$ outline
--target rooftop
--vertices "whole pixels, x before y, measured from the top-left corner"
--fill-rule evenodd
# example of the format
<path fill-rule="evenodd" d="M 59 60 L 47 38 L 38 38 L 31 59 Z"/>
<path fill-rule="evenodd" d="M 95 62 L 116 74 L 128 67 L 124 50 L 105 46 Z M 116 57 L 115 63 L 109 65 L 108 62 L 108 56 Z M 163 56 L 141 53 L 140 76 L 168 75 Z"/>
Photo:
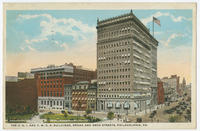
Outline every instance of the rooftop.
<path fill-rule="evenodd" d="M 150 36 L 150 38 L 151 38 L 157 42 L 158 44 L 158 42 L 150 33 L 148 28 L 147 30 L 147 27 L 133 14 L 132 9 L 129 13 L 123 14 L 119 16 L 117 16 L 110 18 L 102 20 L 97 19 L 97 29 L 99 26 L 103 26 L 108 25 L 112 23 L 114 23 L 125 20 L 134 20 L 137 25 L 141 28 L 142 28 L 144 32 Z"/>

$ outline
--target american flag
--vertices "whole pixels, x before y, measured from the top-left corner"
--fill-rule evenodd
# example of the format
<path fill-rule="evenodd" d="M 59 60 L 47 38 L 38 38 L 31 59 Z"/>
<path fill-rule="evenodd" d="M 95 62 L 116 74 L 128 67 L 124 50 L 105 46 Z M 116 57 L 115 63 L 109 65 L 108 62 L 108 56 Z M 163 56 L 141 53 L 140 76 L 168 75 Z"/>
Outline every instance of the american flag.
<path fill-rule="evenodd" d="M 158 18 L 153 17 L 153 21 L 159 25 L 160 27 L 161 25 L 160 24 L 160 20 L 156 19 Z"/>

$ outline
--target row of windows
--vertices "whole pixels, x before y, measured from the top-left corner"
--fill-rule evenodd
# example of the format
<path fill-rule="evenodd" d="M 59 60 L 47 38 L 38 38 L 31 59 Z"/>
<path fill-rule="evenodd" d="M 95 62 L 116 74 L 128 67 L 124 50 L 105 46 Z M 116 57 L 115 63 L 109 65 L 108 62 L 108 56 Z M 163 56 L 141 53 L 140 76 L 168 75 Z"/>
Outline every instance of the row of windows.
<path fill-rule="evenodd" d="M 108 49 L 115 47 L 125 46 L 129 44 L 131 42 L 127 41 L 122 41 L 118 42 L 110 44 L 98 45 L 98 49 L 100 50 L 101 49 L 105 49 L 103 50 Z"/>
<path fill-rule="evenodd" d="M 130 54 L 124 54 L 120 55 L 118 57 L 118 55 L 110 57 L 100 57 L 99 56 L 98 61 L 111 61 L 115 60 L 113 61 L 117 60 L 130 59 Z"/>
<path fill-rule="evenodd" d="M 115 69 L 107 70 L 103 70 L 99 71 L 99 74 L 104 73 L 109 73 L 113 72 L 111 73 L 116 72 L 130 72 L 130 68 L 122 68 L 120 69 Z"/>
<path fill-rule="evenodd" d="M 62 106 L 63 105 L 63 101 L 51 101 L 41 100 L 41 105 L 53 105 Z"/>
<path fill-rule="evenodd" d="M 99 86 L 112 85 L 130 85 L 130 81 L 126 81 L 122 82 L 116 81 L 118 82 L 99 82 L 98 84 Z"/>
<path fill-rule="evenodd" d="M 49 75 L 58 74 L 62 74 L 62 71 L 52 71 L 50 72 L 41 72 L 40 75 Z"/>
<path fill-rule="evenodd" d="M 46 86 L 41 86 L 41 88 L 60 88 L 58 87 L 62 88 L 62 85 L 48 85 Z"/>
<path fill-rule="evenodd" d="M 97 77 L 100 79 L 113 79 L 126 78 L 130 78 L 130 75 L 116 75 L 112 76 L 103 76 Z"/>
<path fill-rule="evenodd" d="M 64 92 L 65 95 L 71 95 L 71 92 Z"/>
<path fill-rule="evenodd" d="M 122 66 L 126 66 L 130 65 L 130 60 L 125 60 L 127 61 L 120 61 L 116 63 L 112 63 L 102 64 L 98 64 L 98 68 L 100 68 L 105 67 L 103 68 L 107 67 L 111 67 Z"/>
<path fill-rule="evenodd" d="M 52 83 L 50 84 L 55 83 L 53 84 L 58 83 L 60 83 L 58 82 L 62 83 L 62 80 L 58 81 L 60 80 L 53 80 L 51 81 L 41 81 L 41 84 L 47 84 Z"/>
<path fill-rule="evenodd" d="M 119 98 L 121 96 L 117 95 L 99 95 L 99 98 Z M 126 98 L 130 98 L 130 96 L 123 96 Z"/>
<path fill-rule="evenodd" d="M 126 28 L 121 28 L 120 30 L 112 31 L 104 33 L 101 33 L 98 35 L 98 39 L 102 39 L 112 37 L 123 35 L 129 33 L 130 33 L 130 27 Z"/>
<path fill-rule="evenodd" d="M 71 97 L 65 97 L 66 100 L 71 100 L 73 98 Z"/>
<path fill-rule="evenodd" d="M 41 80 L 46 80 L 54 78 L 54 79 L 57 78 L 62 78 L 62 76 L 50 76 L 46 77 L 41 77 L 40 76 Z"/>
<path fill-rule="evenodd" d="M 110 90 L 113 91 L 130 91 L 130 88 L 113 88 L 111 89 Z M 108 90 L 110 89 L 101 88 L 97 90 L 102 91 L 110 91 Z"/>
<path fill-rule="evenodd" d="M 108 49 L 108 51 L 103 50 L 103 52 L 99 51 L 98 52 L 98 56 L 110 55 L 116 53 L 114 54 L 125 52 L 126 53 L 130 52 L 130 48 L 122 48 L 124 49 L 119 48 L 121 49 L 112 50 Z"/>
<path fill-rule="evenodd" d="M 52 91 L 46 91 L 48 92 L 44 91 L 41 91 L 41 96 L 54 96 L 54 97 L 58 96 L 62 96 L 62 92 Z"/>

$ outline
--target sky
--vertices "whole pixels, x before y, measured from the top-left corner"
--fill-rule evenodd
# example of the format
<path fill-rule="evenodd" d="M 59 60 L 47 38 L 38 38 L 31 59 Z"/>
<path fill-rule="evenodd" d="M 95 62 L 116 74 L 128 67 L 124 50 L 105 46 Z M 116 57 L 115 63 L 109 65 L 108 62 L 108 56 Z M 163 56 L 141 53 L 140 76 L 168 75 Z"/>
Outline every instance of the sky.
<path fill-rule="evenodd" d="M 6 15 L 6 75 L 12 75 L 16 76 L 18 72 L 29 72 L 31 68 L 44 67 L 50 64 L 60 65 L 71 62 L 77 65 L 81 65 L 84 67 L 92 69 L 96 69 L 96 50 L 97 34 L 96 30 L 97 18 L 101 20 L 120 15 L 131 12 L 129 10 L 7 10 Z M 161 26 L 154 24 L 154 37 L 158 40 L 159 44 L 157 51 L 158 53 L 157 57 L 158 61 L 158 76 L 159 78 L 176 74 L 180 76 L 182 82 L 182 78 L 185 77 L 187 83 L 191 82 L 192 43 L 192 10 L 133 10 L 133 12 L 138 19 L 152 32 L 152 20 L 153 16 L 160 20 Z"/>

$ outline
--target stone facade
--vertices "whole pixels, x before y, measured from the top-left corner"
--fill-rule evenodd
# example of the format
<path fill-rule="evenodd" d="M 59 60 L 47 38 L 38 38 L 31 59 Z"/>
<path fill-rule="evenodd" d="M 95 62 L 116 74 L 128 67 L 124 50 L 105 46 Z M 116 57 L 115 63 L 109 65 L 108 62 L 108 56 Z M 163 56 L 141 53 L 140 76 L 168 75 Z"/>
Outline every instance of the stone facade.
<path fill-rule="evenodd" d="M 72 84 L 65 84 L 64 86 L 64 90 L 65 104 L 65 109 L 69 110 L 70 112 L 72 108 Z"/>
<path fill-rule="evenodd" d="M 136 17 L 132 12 L 120 16 L 100 21 L 97 19 L 97 78 L 98 84 L 97 99 L 98 97 L 97 106 L 97 111 L 109 111 L 125 113 L 129 111 L 130 112 L 135 112 L 146 109 L 148 105 L 157 104 L 157 50 L 158 42 L 152 36 L 149 31 Z"/>
<path fill-rule="evenodd" d="M 88 105 L 88 108 L 94 111 L 96 111 L 97 107 L 96 104 L 97 106 L 97 100 L 96 102 L 97 94 L 97 86 L 95 84 L 91 84 L 88 89 L 88 94 L 87 92 L 88 96 L 88 103 L 87 101 Z"/>

